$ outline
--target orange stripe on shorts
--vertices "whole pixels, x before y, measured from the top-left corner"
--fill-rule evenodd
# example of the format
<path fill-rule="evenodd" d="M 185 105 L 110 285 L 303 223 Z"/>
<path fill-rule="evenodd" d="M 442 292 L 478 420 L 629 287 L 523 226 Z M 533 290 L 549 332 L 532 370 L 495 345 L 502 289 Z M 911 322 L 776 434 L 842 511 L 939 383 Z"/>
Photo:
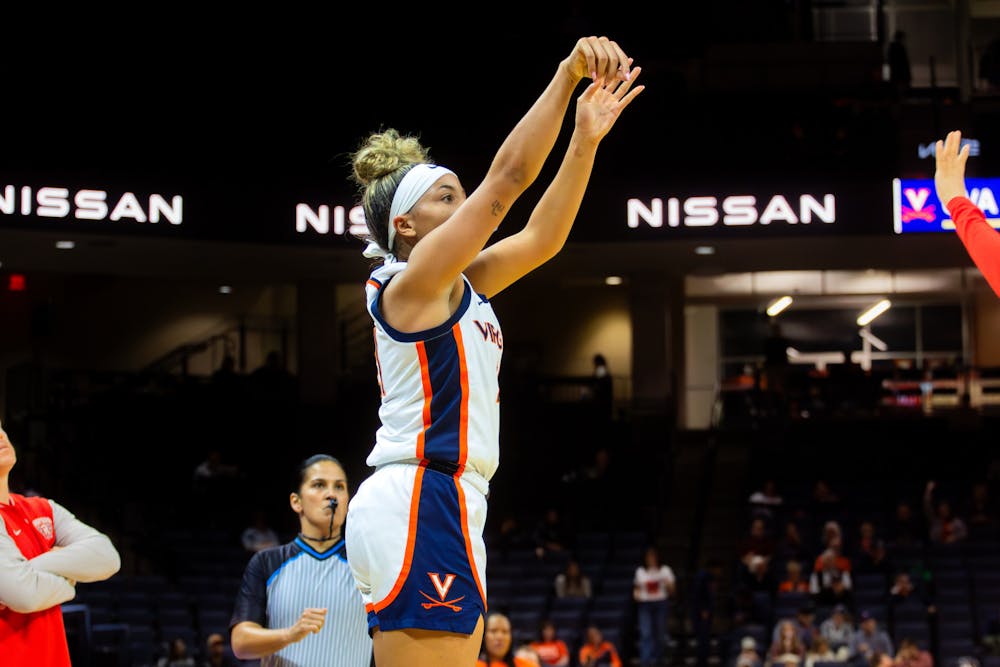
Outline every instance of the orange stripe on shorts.
<path fill-rule="evenodd" d="M 412 493 L 408 527 L 408 533 L 403 564 L 393 588 L 385 598 L 372 606 L 376 614 L 393 602 L 400 592 L 408 577 L 411 567 L 417 529 L 419 503 L 421 494 L 422 478 L 426 467 L 422 464 L 417 469 Z"/>

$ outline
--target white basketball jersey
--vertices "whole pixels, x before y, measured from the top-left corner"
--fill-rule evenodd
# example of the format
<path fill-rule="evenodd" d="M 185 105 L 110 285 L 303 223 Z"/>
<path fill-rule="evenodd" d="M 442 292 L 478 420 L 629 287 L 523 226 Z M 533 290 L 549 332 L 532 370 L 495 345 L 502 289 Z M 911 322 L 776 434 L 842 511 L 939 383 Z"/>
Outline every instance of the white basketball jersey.
<path fill-rule="evenodd" d="M 406 262 L 395 262 L 375 269 L 366 284 L 367 305 L 374 322 L 375 358 L 381 395 L 380 422 L 374 447 L 367 459 L 368 465 L 377 467 L 392 462 L 419 462 L 424 460 L 476 473 L 488 482 L 497 469 L 499 454 L 499 395 L 498 374 L 502 355 L 503 339 L 496 315 L 487 299 L 477 294 L 464 274 L 465 290 L 459 308 L 447 321 L 431 329 L 415 333 L 399 332 L 386 323 L 380 311 L 380 294 L 392 277 L 406 268 Z"/>

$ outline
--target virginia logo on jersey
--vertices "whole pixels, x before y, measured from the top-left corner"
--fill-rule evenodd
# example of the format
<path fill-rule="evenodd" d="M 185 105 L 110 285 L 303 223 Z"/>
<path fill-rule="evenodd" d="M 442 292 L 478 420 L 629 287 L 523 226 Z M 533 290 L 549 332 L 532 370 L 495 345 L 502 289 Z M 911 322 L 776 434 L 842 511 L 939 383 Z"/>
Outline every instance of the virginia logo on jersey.
<path fill-rule="evenodd" d="M 436 600 L 425 592 L 419 591 L 429 602 L 422 603 L 422 607 L 426 610 L 436 607 L 445 607 L 455 612 L 460 612 L 462 608 L 455 603 L 464 599 L 464 595 L 451 600 L 447 600 L 449 591 L 456 578 L 456 574 L 446 574 L 443 581 L 438 573 L 427 573 L 440 599 Z"/>
<path fill-rule="evenodd" d="M 499 327 L 490 322 L 483 323 L 478 320 L 473 321 L 483 336 L 484 341 L 488 340 L 497 345 L 499 349 L 503 350 L 503 340 L 502 333 Z"/>

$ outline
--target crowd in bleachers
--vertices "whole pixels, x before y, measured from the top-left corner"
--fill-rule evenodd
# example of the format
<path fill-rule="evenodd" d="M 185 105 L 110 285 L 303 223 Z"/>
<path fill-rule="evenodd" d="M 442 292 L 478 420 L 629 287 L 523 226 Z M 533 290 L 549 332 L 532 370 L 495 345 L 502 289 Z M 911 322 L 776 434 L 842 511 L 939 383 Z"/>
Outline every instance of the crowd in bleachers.
<path fill-rule="evenodd" d="M 988 664 L 1000 650 L 1000 547 L 997 505 L 1000 470 L 944 447 L 933 463 L 917 466 L 902 443 L 916 431 L 911 424 L 902 436 L 898 424 L 870 422 L 859 441 L 884 443 L 885 453 L 848 446 L 844 439 L 863 431 L 849 423 L 801 459 L 786 442 L 776 446 L 774 456 L 754 453 L 753 484 L 744 494 L 745 533 L 720 576 L 690 567 L 698 555 L 694 534 L 687 562 L 667 560 L 678 576 L 662 663 L 705 665 L 719 658 L 728 667 L 756 652 L 762 664 L 786 666 L 793 654 L 807 667 L 823 662 L 860 662 L 851 640 L 866 622 L 887 633 L 897 667 L 932 667 L 909 655 L 908 637 L 940 667 L 968 655 Z M 195 661 L 207 654 L 210 635 L 218 632 L 228 641 L 227 627 L 239 578 L 256 542 L 242 539 L 273 532 L 283 541 L 295 533 L 280 520 L 283 508 L 259 505 L 256 498 L 281 497 L 283 481 L 271 474 L 279 457 L 298 457 L 304 446 L 286 447 L 278 434 L 303 420 L 301 406 L 259 413 L 254 423 L 193 434 L 192 424 L 216 413 L 205 386 L 192 394 L 111 394 L 107 401 L 86 405 L 86 421 L 77 408 L 49 418 L 50 435 L 72 439 L 74 456 L 100 432 L 103 462 L 87 464 L 85 475 L 60 475 L 63 494 L 113 537 L 123 554 L 123 571 L 107 582 L 81 586 L 66 615 L 72 636 L 82 637 L 86 621 L 94 655 L 107 665 L 155 665 L 173 640 L 182 639 Z M 594 626 L 627 664 L 638 664 L 641 653 L 635 582 L 646 548 L 663 540 L 641 509 L 664 499 L 656 489 L 660 466 L 670 461 L 668 432 L 644 436 L 660 438 L 630 450 L 633 433 L 621 423 L 601 432 L 602 442 L 586 437 L 594 426 L 565 407 L 546 422 L 508 427 L 506 459 L 491 490 L 491 520 L 487 530 L 489 607 L 509 616 L 516 647 L 540 640 L 540 627 L 547 620 L 566 647 L 570 667 L 578 667 L 587 629 Z M 817 642 L 803 642 L 802 651 L 771 655 L 783 618 L 804 622 Z M 146 449 L 170 452 L 159 461 L 155 477 L 125 473 L 140 432 Z M 933 443 L 946 434 L 946 422 L 923 420 L 918 428 Z M 729 608 L 712 610 L 708 603 L 722 579 Z M 93 490 L 112 486 L 131 501 L 125 504 Z M 361 478 L 363 457 L 353 457 L 352 485 Z M 354 439 L 365 443 L 368 423 L 344 425 L 362 434 Z M 926 472 L 940 466 L 939 484 L 928 486 Z M 723 622 L 701 622 L 702 610 Z M 828 478 L 811 478 L 818 470 L 830 471 Z M 706 636 L 696 650 L 686 642 Z"/>
<path fill-rule="evenodd" d="M 735 667 L 744 657 L 739 647 L 744 639 L 751 638 L 764 667 L 827 663 L 868 667 L 877 667 L 884 656 L 891 664 L 911 666 L 915 660 L 954 664 L 960 659 L 991 660 L 985 640 L 996 632 L 1000 609 L 1000 544 L 995 490 L 983 475 L 984 479 L 943 489 L 931 480 L 913 498 L 898 498 L 891 513 L 881 511 L 887 499 L 859 506 L 848 501 L 824 479 L 816 480 L 811 493 L 782 497 L 773 478 L 765 479 L 747 502 L 748 527 L 734 559 L 734 628 L 728 644 L 728 658 Z"/>
<path fill-rule="evenodd" d="M 720 650 L 727 667 L 835 667 L 825 664 L 875 666 L 882 652 L 898 667 L 932 667 L 922 661 L 949 665 L 965 655 L 990 663 L 991 643 L 1000 632 L 1000 542 L 997 538 L 997 515 L 987 485 L 975 484 L 957 508 L 928 484 L 918 510 L 901 501 L 891 515 L 851 512 L 826 483 L 817 483 L 812 502 L 804 503 L 780 496 L 770 483 L 747 505 L 748 529 L 733 560 L 733 626 Z M 489 606 L 510 618 L 515 646 L 540 641 L 541 628 L 548 623 L 576 666 L 588 627 L 593 626 L 627 660 L 637 658 L 638 624 L 633 585 L 651 536 L 641 531 L 577 530 L 551 509 L 540 514 L 528 530 L 518 530 L 512 516 L 489 535 Z M 239 575 L 251 552 L 241 544 L 241 527 L 228 529 L 184 530 L 164 535 L 163 543 L 170 545 L 171 574 L 121 574 L 104 583 L 82 587 L 74 605 L 86 605 L 95 642 L 107 649 L 126 642 L 134 664 L 154 664 L 170 640 L 182 639 L 194 655 L 201 655 L 210 634 L 226 632 Z M 827 512 L 817 512 L 817 503 L 827 503 Z"/>

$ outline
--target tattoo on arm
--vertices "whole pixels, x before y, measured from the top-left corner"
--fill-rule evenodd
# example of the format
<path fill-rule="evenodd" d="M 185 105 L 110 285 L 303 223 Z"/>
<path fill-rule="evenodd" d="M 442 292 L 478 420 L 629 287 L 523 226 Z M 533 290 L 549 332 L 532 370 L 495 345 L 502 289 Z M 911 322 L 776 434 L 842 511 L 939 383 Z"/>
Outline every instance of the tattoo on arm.
<path fill-rule="evenodd" d="M 505 208 L 497 199 L 492 204 L 492 215 L 495 217 L 503 214 Z"/>

